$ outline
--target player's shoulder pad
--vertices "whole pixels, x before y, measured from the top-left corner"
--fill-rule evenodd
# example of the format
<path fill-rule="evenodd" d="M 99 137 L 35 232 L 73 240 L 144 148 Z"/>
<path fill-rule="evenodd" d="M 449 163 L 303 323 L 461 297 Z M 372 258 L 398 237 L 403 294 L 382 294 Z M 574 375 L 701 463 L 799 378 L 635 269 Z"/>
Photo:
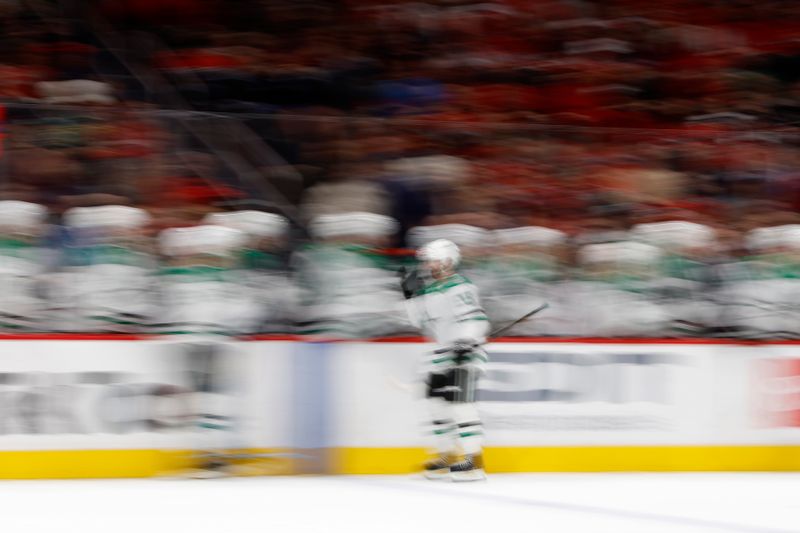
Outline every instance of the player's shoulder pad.
<path fill-rule="evenodd" d="M 445 280 L 437 281 L 429 285 L 423 289 L 422 294 L 441 293 L 457 287 L 466 287 L 472 283 L 460 274 L 454 274 L 454 275 Z"/>

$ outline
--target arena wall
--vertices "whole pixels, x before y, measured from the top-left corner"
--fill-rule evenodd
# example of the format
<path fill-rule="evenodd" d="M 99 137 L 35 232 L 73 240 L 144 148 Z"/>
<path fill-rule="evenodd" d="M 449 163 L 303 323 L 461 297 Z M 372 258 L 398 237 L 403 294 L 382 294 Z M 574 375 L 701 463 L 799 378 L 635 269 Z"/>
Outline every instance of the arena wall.
<path fill-rule="evenodd" d="M 489 345 L 491 359 L 479 389 L 479 408 L 486 428 L 486 461 L 489 472 L 580 471 L 629 471 L 800 470 L 800 342 L 741 343 L 712 340 L 679 340 L 505 339 Z M 145 477 L 178 471 L 191 463 L 191 451 L 201 446 L 188 418 L 187 366 L 179 346 L 188 339 L 164 340 L 143 337 L 31 335 L 0 337 L 0 478 Z M 263 337 L 229 344 L 230 377 L 238 428 L 225 447 L 252 452 L 292 452 L 313 462 L 285 459 L 275 473 L 307 472 L 349 474 L 412 473 L 426 454 L 425 410 L 420 383 L 420 359 L 431 346 L 417 339 L 358 342 L 309 342 L 293 337 Z"/>

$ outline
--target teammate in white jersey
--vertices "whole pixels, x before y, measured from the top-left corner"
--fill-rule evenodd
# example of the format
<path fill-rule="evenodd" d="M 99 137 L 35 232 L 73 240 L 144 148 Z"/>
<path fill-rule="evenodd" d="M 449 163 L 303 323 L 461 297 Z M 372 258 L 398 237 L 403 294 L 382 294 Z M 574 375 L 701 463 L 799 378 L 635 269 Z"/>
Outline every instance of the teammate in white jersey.
<path fill-rule="evenodd" d="M 184 228 L 169 228 L 161 232 L 159 240 L 165 263 L 161 271 L 161 323 L 154 325 L 154 331 L 176 339 L 173 349 L 184 355 L 187 380 L 192 391 L 190 402 L 197 431 L 199 468 L 193 475 L 197 477 L 216 477 L 226 474 L 230 463 L 228 450 L 240 448 L 235 406 L 237 402 L 235 383 L 238 370 L 235 336 L 244 333 L 250 319 L 245 297 L 248 289 L 239 283 L 241 270 L 240 253 L 247 241 L 247 234 L 237 229 L 216 225 L 201 225 Z"/>
<path fill-rule="evenodd" d="M 481 347 L 487 340 L 489 322 L 480 304 L 477 289 L 470 281 L 456 272 L 460 259 L 460 251 L 452 241 L 439 239 L 422 246 L 416 255 L 423 265 L 421 271 L 406 274 L 403 279 L 403 290 L 408 302 L 409 314 L 413 323 L 436 341 L 440 348 L 433 353 L 427 370 L 426 395 L 430 407 L 438 454 L 424 465 L 426 476 L 433 479 L 450 476 L 455 482 L 484 479 L 482 452 L 482 427 L 475 403 L 477 381 L 488 355 Z"/>
<path fill-rule="evenodd" d="M 161 250 L 166 258 L 165 264 L 160 273 L 161 289 L 161 323 L 155 326 L 158 333 L 171 334 L 176 333 L 201 335 L 234 336 L 243 332 L 246 326 L 244 295 L 247 290 L 238 283 L 241 271 L 239 255 L 247 239 L 246 234 L 238 229 L 214 225 L 202 225 L 186 228 L 169 228 L 160 233 Z"/>
<path fill-rule="evenodd" d="M 303 312 L 308 322 L 300 330 L 306 333 L 321 333 L 329 336 L 360 338 L 387 336 L 413 331 L 411 324 L 406 319 L 392 256 L 386 254 L 386 247 L 397 226 L 397 221 L 387 216 L 363 212 L 346 212 L 319 216 L 312 220 L 309 229 L 314 241 L 294 254 L 292 262 L 295 266 L 303 300 Z"/>
<path fill-rule="evenodd" d="M 72 239 L 64 254 L 65 268 L 51 280 L 52 300 L 59 312 L 60 328 L 76 331 L 131 332 L 141 331 L 154 312 L 152 277 L 155 266 L 150 240 L 146 235 L 146 228 L 150 221 L 150 215 L 142 209 L 121 205 L 106 205 L 102 206 L 72 208 L 65 213 L 64 220 Z"/>
<path fill-rule="evenodd" d="M 44 302 L 40 297 L 38 288 L 44 273 L 44 250 L 40 244 L 40 240 L 45 228 L 46 209 L 41 205 L 20 201 L 0 201 L 0 287 L 0 331 L 22 331 L 36 329 L 41 326 Z"/>
<path fill-rule="evenodd" d="M 290 331 L 298 316 L 297 308 L 299 297 L 298 291 L 281 256 L 286 248 L 290 222 L 284 217 L 276 214 L 251 210 L 212 213 L 205 218 L 205 223 L 237 229 L 246 234 L 246 243 L 239 252 L 240 269 L 236 281 L 244 290 L 242 294 L 243 333 L 284 333 Z"/>

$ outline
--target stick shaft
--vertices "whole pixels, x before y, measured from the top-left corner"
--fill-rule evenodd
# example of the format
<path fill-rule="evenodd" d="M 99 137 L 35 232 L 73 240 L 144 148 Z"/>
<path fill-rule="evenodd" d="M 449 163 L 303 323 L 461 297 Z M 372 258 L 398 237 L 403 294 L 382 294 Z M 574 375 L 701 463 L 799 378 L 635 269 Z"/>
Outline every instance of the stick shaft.
<path fill-rule="evenodd" d="M 546 302 L 519 318 L 514 321 L 495 330 L 489 334 L 488 338 L 493 338 L 506 331 L 526 319 L 540 312 L 549 307 L 549 304 Z"/>
<path fill-rule="evenodd" d="M 522 316 L 514 321 L 499 328 L 489 333 L 488 337 L 489 339 L 497 337 L 500 334 L 526 319 L 542 311 L 549 307 L 549 304 L 545 302 L 541 305 Z M 432 352 L 434 354 L 442 354 L 450 351 L 450 347 L 438 349 Z"/>

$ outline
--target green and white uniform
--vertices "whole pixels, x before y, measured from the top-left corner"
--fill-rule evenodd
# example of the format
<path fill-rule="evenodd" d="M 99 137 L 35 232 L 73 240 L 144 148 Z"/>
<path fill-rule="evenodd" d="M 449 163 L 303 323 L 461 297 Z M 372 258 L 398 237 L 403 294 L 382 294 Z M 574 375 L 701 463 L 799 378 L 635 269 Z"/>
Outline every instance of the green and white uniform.
<path fill-rule="evenodd" d="M 242 328 L 244 333 L 282 333 L 293 331 L 293 325 L 298 317 L 298 290 L 282 259 L 278 254 L 284 249 L 289 228 L 289 221 L 281 215 L 260 211 L 245 210 L 215 213 L 206 216 L 205 222 L 212 225 L 219 225 L 239 230 L 247 234 L 247 241 L 243 248 L 239 250 L 236 262 L 240 268 L 238 272 L 238 282 L 243 289 L 241 306 L 243 323 Z"/>
<path fill-rule="evenodd" d="M 350 338 L 358 338 L 394 335 L 411 331 L 411 327 L 405 315 L 402 304 L 403 299 L 397 280 L 393 258 L 382 251 L 397 228 L 397 221 L 387 216 L 364 212 L 346 212 L 318 216 L 309 223 L 309 231 L 315 241 L 293 256 L 293 263 L 298 274 L 305 319 L 301 331 Z"/>
<path fill-rule="evenodd" d="M 189 399 L 197 430 L 197 449 L 206 451 L 204 465 L 210 473 L 218 459 L 228 450 L 241 447 L 236 421 L 237 387 L 233 386 L 241 376 L 242 368 L 237 359 L 237 344 L 235 337 L 244 332 L 248 321 L 246 289 L 240 282 L 241 274 L 240 253 L 247 240 L 245 233 L 232 228 L 215 225 L 203 225 L 185 228 L 171 228 L 163 231 L 158 238 L 166 263 L 159 273 L 161 306 L 154 332 L 164 335 L 173 343 L 169 348 L 184 352 L 187 375 L 192 391 Z"/>
<path fill-rule="evenodd" d="M 248 248 L 243 250 L 240 259 L 242 268 L 239 281 L 245 292 L 244 326 L 247 333 L 284 333 L 292 331 L 298 316 L 299 292 L 281 258 L 274 254 L 254 249 Z"/>
<path fill-rule="evenodd" d="M 412 328 L 402 309 L 403 298 L 397 283 L 397 277 L 392 258 L 371 247 L 361 245 L 334 243 L 312 243 L 292 257 L 299 277 L 303 309 L 306 324 L 302 332 L 354 338 L 385 336 L 411 332 Z"/>
<path fill-rule="evenodd" d="M 149 244 L 142 234 L 142 227 L 149 222 L 149 216 L 143 210 L 127 206 L 102 206 L 70 209 L 64 216 L 75 242 L 65 250 L 66 268 L 55 277 L 54 302 L 59 309 L 61 328 L 74 331 L 98 331 L 121 332 L 140 331 L 152 315 L 154 308 L 152 275 L 155 270 L 155 259 L 147 249 Z"/>
<path fill-rule="evenodd" d="M 670 335 L 700 334 L 716 325 L 719 310 L 715 300 L 717 288 L 714 284 L 714 274 L 710 260 L 718 249 L 715 230 L 706 225 L 680 220 L 638 224 L 631 229 L 630 237 L 640 242 L 659 247 L 663 252 L 657 261 L 657 277 L 652 279 L 650 295 L 666 313 L 668 323 L 663 333 Z"/>
<path fill-rule="evenodd" d="M 2 296 L 0 300 L 0 329 L 16 331 L 34 328 L 43 311 L 44 303 L 37 295 L 37 285 L 39 277 L 43 273 L 41 257 L 43 251 L 33 243 L 7 238 L 0 240 L 0 284 Z"/>
<path fill-rule="evenodd" d="M 156 333 L 167 334 L 224 335 L 233 336 L 244 333 L 248 320 L 248 312 L 245 287 L 240 283 L 241 271 L 238 256 L 246 238 L 241 231 L 221 226 L 205 225 L 186 228 L 173 228 L 163 231 L 160 237 L 162 250 L 168 257 L 168 262 L 159 273 L 161 312 L 154 327 Z"/>
<path fill-rule="evenodd" d="M 747 236 L 747 243 L 753 254 L 733 268 L 726 269 L 728 275 L 720 292 L 721 318 L 723 325 L 741 336 L 791 338 L 800 337 L 800 244 L 800 225 L 786 225 L 754 229 Z"/>
<path fill-rule="evenodd" d="M 487 361 L 486 353 L 479 346 L 486 342 L 489 329 L 488 317 L 481 306 L 477 287 L 465 277 L 459 274 L 454 274 L 446 279 L 434 281 L 422 289 L 418 295 L 407 302 L 410 319 L 415 326 L 419 327 L 442 348 L 450 347 L 459 342 L 471 342 L 478 347 L 468 357 L 468 364 L 481 365 Z M 429 362 L 437 369 L 454 365 L 454 354 L 449 352 L 442 354 L 434 354 Z"/>
<path fill-rule="evenodd" d="M 38 244 L 38 235 L 44 222 L 45 208 L 37 204 L 18 201 L 0 201 L 0 330 L 18 331 L 36 329 L 44 310 L 44 302 L 39 296 L 38 288 L 44 269 L 44 251 Z"/>
<path fill-rule="evenodd" d="M 489 357 L 481 346 L 486 343 L 489 332 L 489 321 L 481 305 L 478 290 L 475 285 L 462 275 L 454 273 L 445 278 L 435 280 L 420 287 L 413 280 L 420 280 L 415 274 L 403 280 L 404 293 L 410 297 L 406 302 L 411 321 L 438 344 L 439 348 L 429 355 L 425 362 L 426 403 L 430 414 L 431 431 L 439 458 L 431 463 L 425 465 L 426 475 L 436 475 L 437 465 L 446 464 L 451 476 L 456 476 L 454 469 L 466 469 L 476 479 L 483 476 L 481 453 L 483 437 L 483 428 L 476 405 L 479 377 Z M 437 239 L 422 245 L 416 256 L 429 268 L 444 272 L 457 266 L 461 258 L 458 246 L 448 239 Z M 452 463 L 450 458 L 463 454 L 465 463 Z"/>
<path fill-rule="evenodd" d="M 658 263 L 662 252 L 656 247 L 633 241 L 616 242 L 584 245 L 578 252 L 582 269 L 580 273 L 581 279 L 563 284 L 565 299 L 575 318 L 576 334 L 591 337 L 659 336 L 668 328 L 669 317 L 653 295 L 654 285 L 658 278 Z"/>
<path fill-rule="evenodd" d="M 71 321 L 78 331 L 139 331 L 152 314 L 152 275 L 155 263 L 150 255 L 132 248 L 107 244 L 77 246 L 66 253 L 69 263 L 68 271 L 63 274 L 64 290 L 69 294 L 68 299 L 72 305 L 67 307 L 68 312 L 74 312 Z"/>
<path fill-rule="evenodd" d="M 568 335 L 572 318 L 561 300 L 560 283 L 564 271 L 560 256 L 568 237 L 563 232 L 542 226 L 526 226 L 492 231 L 493 252 L 489 260 L 485 262 L 485 275 L 481 278 L 474 278 L 481 289 L 483 303 L 492 322 L 501 324 L 512 322 L 544 302 L 549 302 L 550 310 L 533 320 L 525 320 L 508 329 L 504 335 L 517 336 Z"/>
<path fill-rule="evenodd" d="M 489 279 L 482 299 L 491 321 L 498 324 L 511 323 L 538 305 L 548 302 L 552 308 L 535 320 L 523 321 L 509 329 L 505 334 L 509 336 L 524 336 L 565 335 L 569 334 L 569 317 L 562 317 L 565 307 L 560 304 L 560 285 L 559 274 L 551 266 L 541 262 L 510 257 L 498 257 L 488 265 Z"/>

